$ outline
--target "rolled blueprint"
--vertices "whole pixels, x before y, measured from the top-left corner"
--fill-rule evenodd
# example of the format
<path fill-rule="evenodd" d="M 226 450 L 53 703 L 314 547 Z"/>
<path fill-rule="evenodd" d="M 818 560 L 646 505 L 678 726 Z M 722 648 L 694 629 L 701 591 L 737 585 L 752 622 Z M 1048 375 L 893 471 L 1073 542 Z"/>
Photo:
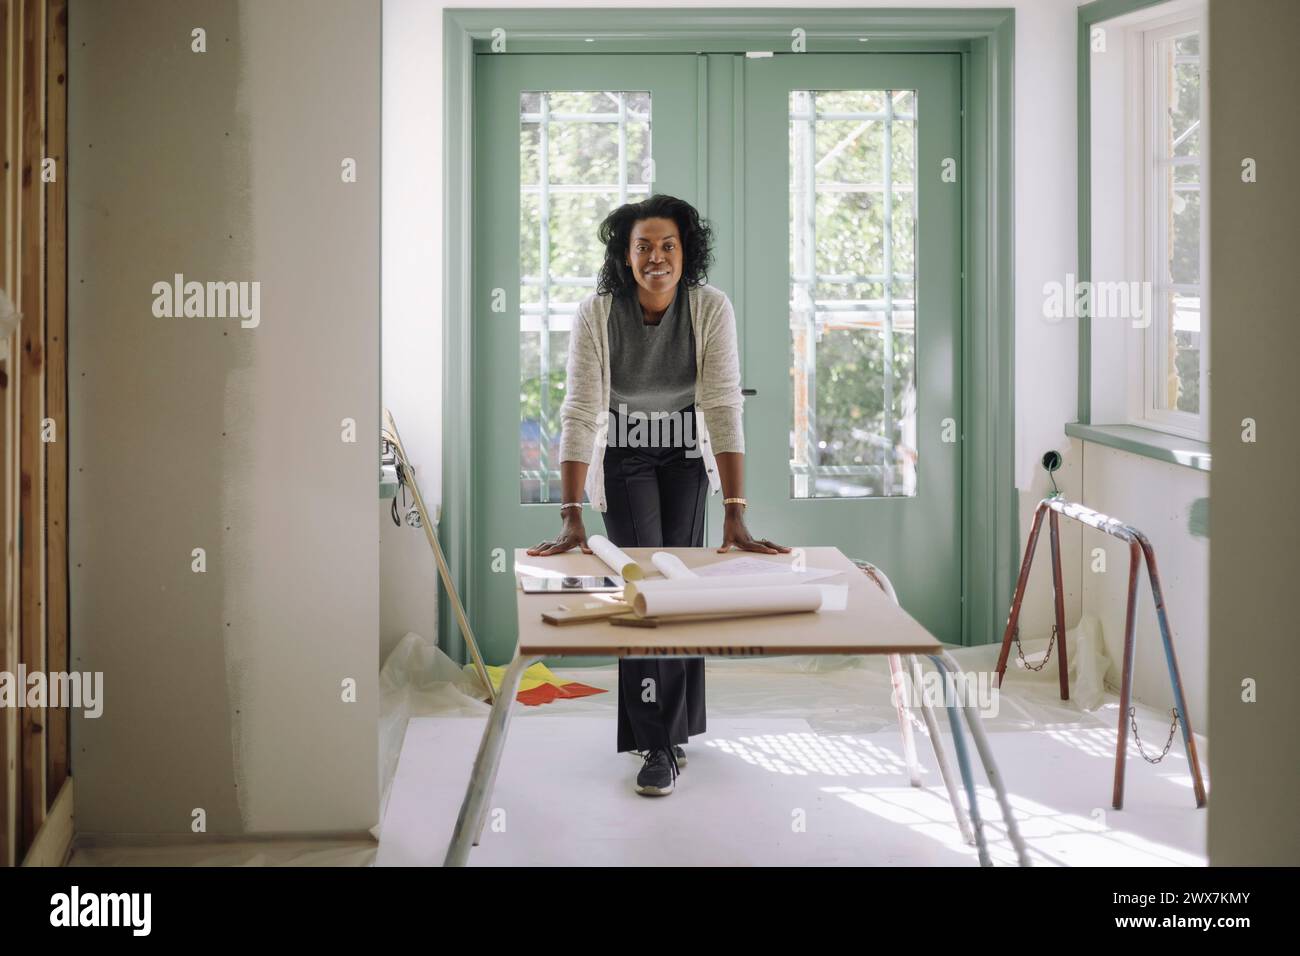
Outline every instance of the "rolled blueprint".
<path fill-rule="evenodd" d="M 601 535 L 593 535 L 588 537 L 588 545 L 599 558 L 612 569 L 623 577 L 625 581 L 639 580 L 644 577 L 644 573 L 640 566 L 624 552 L 615 546 L 605 537 Z"/>
<path fill-rule="evenodd" d="M 813 577 L 811 583 L 807 574 L 800 572 L 783 572 L 709 577 L 669 577 L 637 581 L 636 588 L 637 592 L 644 591 L 692 589 L 768 588 L 772 587 L 809 586 L 820 578 Z"/>
<path fill-rule="evenodd" d="M 634 612 L 640 617 L 740 613 L 779 613 L 801 611 L 816 611 L 822 604 L 822 593 L 820 588 L 796 585 L 792 586 L 761 588 L 745 587 L 716 587 L 638 588 L 631 602 Z"/>
<path fill-rule="evenodd" d="M 664 578 L 677 580 L 688 579 L 697 579 L 698 575 L 684 564 L 678 557 L 667 552 L 658 551 L 651 556 L 652 565 L 662 573 Z"/>

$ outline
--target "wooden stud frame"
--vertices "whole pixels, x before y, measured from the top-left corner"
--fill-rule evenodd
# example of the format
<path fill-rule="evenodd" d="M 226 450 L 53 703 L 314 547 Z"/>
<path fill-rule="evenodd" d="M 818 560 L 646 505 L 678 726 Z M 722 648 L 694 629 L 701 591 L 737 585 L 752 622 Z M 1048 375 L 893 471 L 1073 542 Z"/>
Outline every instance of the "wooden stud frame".
<path fill-rule="evenodd" d="M 0 434 L 3 438 L 3 573 L 6 602 L 0 629 L 0 669 L 16 680 L 20 672 L 65 672 L 69 667 L 67 544 L 67 269 L 66 264 L 67 0 L 0 0 L 0 99 L 4 105 L 5 176 L 0 205 L 4 234 L 3 287 L 22 319 L 15 330 L 6 330 L 0 343 Z M 0 707 L 0 865 L 16 865 L 39 843 L 38 862 L 61 862 L 71 837 L 71 803 L 69 714 L 67 708 Z M 42 833 L 53 809 L 58 823 Z"/>

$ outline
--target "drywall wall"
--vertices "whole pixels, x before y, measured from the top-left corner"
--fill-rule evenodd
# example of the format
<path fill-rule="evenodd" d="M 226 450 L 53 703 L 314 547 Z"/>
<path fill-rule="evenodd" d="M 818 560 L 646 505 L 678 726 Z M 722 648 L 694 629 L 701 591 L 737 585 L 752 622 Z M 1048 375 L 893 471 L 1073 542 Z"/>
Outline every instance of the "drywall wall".
<path fill-rule="evenodd" d="M 377 823 L 377 629 L 379 596 L 376 498 L 379 394 L 380 3 L 376 0 L 71 0 L 69 68 L 70 551 L 74 666 L 104 673 L 103 717 L 73 719 L 78 830 L 95 833 L 191 833 L 200 808 L 209 834 L 361 831 Z M 184 281 L 244 283 L 246 317 L 160 317 L 154 284 Z M 356 161 L 356 182 L 341 175 L 347 159 Z M 344 701 L 346 680 L 355 681 L 355 703 Z M 201 29 L 207 52 L 193 50 Z"/>
<path fill-rule="evenodd" d="M 999 4 L 980 0 L 893 0 L 872 7 L 1010 7 L 1015 9 L 1014 83 L 1015 139 L 1016 481 L 1023 488 L 1022 511 L 1039 498 L 1045 479 L 1035 474 L 1035 463 L 1047 449 L 1069 450 L 1063 424 L 1076 418 L 1077 326 L 1073 320 L 1050 322 L 1043 318 L 1043 285 L 1077 271 L 1075 79 L 1076 5 L 1072 0 L 1018 0 Z M 425 493 L 430 503 L 440 501 L 442 290 L 440 247 L 442 223 L 442 4 L 431 0 L 386 0 L 384 7 L 384 153 L 385 175 L 384 242 L 384 400 L 395 413 L 413 457 L 426 476 Z M 409 629 L 429 635 L 433 628 L 429 574 L 423 562 L 407 560 L 411 536 L 384 536 L 385 592 L 381 633 L 386 649 Z M 637 4 L 598 0 L 590 4 L 508 1 L 475 3 L 476 7 L 633 7 Z M 789 3 L 714 2 L 718 8 L 790 7 Z M 1051 596 L 1034 576 L 1033 607 L 1050 606 Z M 857 7 L 852 0 L 827 1 L 817 7 Z M 700 4 L 678 0 L 655 8 Z M 1062 485 L 1067 494 L 1078 495 L 1077 487 Z"/>
<path fill-rule="evenodd" d="M 1295 813 L 1300 784 L 1300 701 L 1292 682 L 1300 670 L 1295 573 L 1300 545 L 1300 502 L 1294 493 L 1300 457 L 1297 444 L 1294 363 L 1300 349 L 1293 276 L 1300 249 L 1296 236 L 1300 198 L 1292 173 L 1294 157 L 1300 154 L 1300 133 L 1295 122 L 1280 119 L 1294 114 L 1294 38 L 1300 34 L 1300 6 L 1289 0 L 1212 0 L 1210 7 L 1209 80 L 1212 139 L 1210 155 L 1210 267 L 1213 466 L 1210 481 L 1210 719 L 1213 729 L 1208 848 L 1211 865 L 1295 865 L 1300 863 L 1300 814 Z M 1247 160 L 1254 168 L 1253 182 L 1245 182 Z M 1254 420 L 1254 435 L 1246 435 L 1245 419 Z"/>
<path fill-rule="evenodd" d="M 405 515 L 413 505 L 413 500 L 408 494 L 404 506 L 399 501 L 399 516 L 404 523 L 395 526 L 391 516 L 392 498 L 380 502 L 380 609 L 379 658 L 382 662 L 408 632 L 415 632 L 431 642 L 437 638 L 438 575 L 434 556 L 424 533 L 406 524 Z M 431 451 L 421 456 L 426 463 L 436 462 L 437 456 Z M 420 469 L 419 479 L 423 482 L 426 469 Z M 407 443 L 405 427 L 399 423 L 403 431 L 403 443 Z M 407 451 L 414 457 L 417 452 Z"/>
<path fill-rule="evenodd" d="M 429 508 L 441 502 L 442 382 L 441 262 L 442 228 L 442 4 L 425 0 L 385 0 L 383 7 L 383 178 L 384 182 L 382 287 L 384 308 L 382 346 L 384 403 L 393 413 Z M 382 661 L 402 637 L 411 630 L 430 640 L 436 639 L 438 590 L 434 559 L 424 534 L 407 527 L 394 527 L 390 517 L 382 517 L 380 651 Z"/>
<path fill-rule="evenodd" d="M 1209 539 L 1190 532 L 1193 503 L 1209 495 L 1209 474 L 1190 467 L 1159 461 L 1090 442 L 1082 442 L 1083 504 L 1142 529 L 1154 547 L 1191 724 L 1198 734 L 1208 734 L 1207 711 Z M 1107 681 L 1117 691 L 1120 685 L 1127 594 L 1129 554 L 1127 544 L 1095 530 L 1082 528 L 1081 561 L 1083 609 L 1100 618 L 1107 654 L 1113 663 Z M 1139 578 L 1133 692 L 1138 701 L 1165 711 L 1173 707 L 1173 697 L 1147 572 L 1144 565 Z"/>

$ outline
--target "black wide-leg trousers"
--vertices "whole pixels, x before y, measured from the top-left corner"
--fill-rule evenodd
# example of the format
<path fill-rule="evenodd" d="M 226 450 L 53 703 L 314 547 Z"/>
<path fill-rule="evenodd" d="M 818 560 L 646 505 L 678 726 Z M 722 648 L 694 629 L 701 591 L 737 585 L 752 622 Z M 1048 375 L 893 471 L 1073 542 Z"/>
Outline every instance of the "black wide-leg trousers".
<path fill-rule="evenodd" d="M 685 448 L 644 448 L 607 447 L 604 460 L 604 479 L 607 508 L 604 517 L 607 537 L 618 547 L 702 547 L 704 542 L 704 513 L 709 485 L 703 459 L 687 456 Z M 646 750 L 686 743 L 690 736 L 706 732 L 705 669 L 703 657 L 619 659 L 617 751 Z"/>

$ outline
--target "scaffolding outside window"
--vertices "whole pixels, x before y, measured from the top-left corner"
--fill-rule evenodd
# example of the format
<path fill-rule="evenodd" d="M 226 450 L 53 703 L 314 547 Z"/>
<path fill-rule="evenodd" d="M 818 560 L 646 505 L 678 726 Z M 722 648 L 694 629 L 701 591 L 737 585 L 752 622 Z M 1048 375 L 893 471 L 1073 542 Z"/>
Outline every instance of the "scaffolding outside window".
<path fill-rule="evenodd" d="M 791 497 L 795 498 L 915 496 L 917 488 L 916 283 L 916 93 L 909 90 L 863 91 L 796 91 L 790 93 L 790 330 L 792 354 L 793 414 L 790 436 Z"/>
<path fill-rule="evenodd" d="M 584 91 L 525 91 L 520 98 L 520 503 L 547 503 L 560 501 L 559 443 L 561 434 L 559 412 L 565 393 L 565 365 L 572 322 L 579 301 L 594 290 L 605 251 L 596 237 L 596 226 L 617 206 L 651 195 L 654 173 L 651 149 L 651 96 L 650 92 Z"/>

